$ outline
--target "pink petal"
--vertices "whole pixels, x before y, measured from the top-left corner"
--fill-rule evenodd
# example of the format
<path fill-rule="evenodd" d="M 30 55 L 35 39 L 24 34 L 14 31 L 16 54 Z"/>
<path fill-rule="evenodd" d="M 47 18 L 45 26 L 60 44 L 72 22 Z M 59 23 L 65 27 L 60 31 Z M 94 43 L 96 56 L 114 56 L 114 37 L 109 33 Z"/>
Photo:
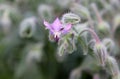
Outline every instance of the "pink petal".
<path fill-rule="evenodd" d="M 48 22 L 44 20 L 44 25 L 47 27 L 45 28 L 51 30 L 51 26 Z"/>
<path fill-rule="evenodd" d="M 56 19 L 52 24 L 53 29 L 57 31 L 59 31 L 62 26 L 61 22 L 60 22 L 59 18 L 56 18 Z"/>
<path fill-rule="evenodd" d="M 70 28 L 71 30 L 72 25 L 71 24 L 67 24 L 64 29 L 63 32 L 65 35 L 68 31 L 69 33 Z"/>

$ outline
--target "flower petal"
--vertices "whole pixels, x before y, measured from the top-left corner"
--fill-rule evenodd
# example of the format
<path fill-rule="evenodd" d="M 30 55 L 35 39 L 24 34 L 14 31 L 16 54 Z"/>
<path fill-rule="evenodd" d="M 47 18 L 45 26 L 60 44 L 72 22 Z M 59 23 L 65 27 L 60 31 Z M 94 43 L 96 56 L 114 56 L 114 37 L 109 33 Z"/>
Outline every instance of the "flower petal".
<path fill-rule="evenodd" d="M 68 33 L 72 26 L 71 24 L 67 24 L 63 30 L 62 31 L 63 35 L 64 34 Z"/>
<path fill-rule="evenodd" d="M 51 29 L 51 24 L 50 24 L 46 21 L 44 19 L 44 25 L 47 27 L 45 28 L 51 30 L 52 28 Z"/>
<path fill-rule="evenodd" d="M 59 18 L 55 18 L 57 19 L 52 23 L 52 27 L 55 31 L 59 31 L 62 26 L 61 22 L 60 22 Z"/>

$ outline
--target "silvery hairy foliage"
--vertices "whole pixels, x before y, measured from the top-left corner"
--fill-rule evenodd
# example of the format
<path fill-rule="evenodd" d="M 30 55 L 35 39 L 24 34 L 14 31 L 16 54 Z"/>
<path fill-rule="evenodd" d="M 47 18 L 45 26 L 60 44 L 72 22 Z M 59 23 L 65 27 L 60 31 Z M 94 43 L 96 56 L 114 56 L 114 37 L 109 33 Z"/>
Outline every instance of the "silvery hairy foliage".
<path fill-rule="evenodd" d="M 120 5 L 119 7 L 120 1 L 118 0 L 0 0 L 0 79 L 120 79 L 120 68 L 119 70 L 120 64 L 120 36 Z"/>

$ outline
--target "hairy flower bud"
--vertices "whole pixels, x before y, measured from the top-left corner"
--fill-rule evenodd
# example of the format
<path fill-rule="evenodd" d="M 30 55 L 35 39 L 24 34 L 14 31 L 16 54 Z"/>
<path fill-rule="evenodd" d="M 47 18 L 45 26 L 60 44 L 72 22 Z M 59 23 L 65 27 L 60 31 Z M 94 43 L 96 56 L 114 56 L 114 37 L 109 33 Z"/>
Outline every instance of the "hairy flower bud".
<path fill-rule="evenodd" d="M 38 13 L 40 17 L 42 20 L 46 19 L 50 21 L 54 15 L 52 14 L 54 14 L 53 11 L 53 7 L 49 5 L 45 4 L 42 4 L 38 6 Z"/>
<path fill-rule="evenodd" d="M 102 41 L 102 42 L 106 47 L 108 52 L 113 52 L 114 48 L 115 48 L 115 44 L 113 40 L 109 38 L 104 38 Z"/>
<path fill-rule="evenodd" d="M 72 3 L 70 9 L 71 11 L 79 15 L 84 18 L 88 18 L 90 15 L 88 9 L 81 5 L 77 3 Z"/>
<path fill-rule="evenodd" d="M 101 21 L 103 22 L 98 23 L 98 26 L 96 27 L 101 37 L 102 35 L 103 37 L 108 36 L 109 33 L 110 35 L 110 27 L 108 23 Z M 103 35 L 104 35 L 105 36 L 103 36 Z"/>
<path fill-rule="evenodd" d="M 63 15 L 61 21 L 61 22 L 65 24 L 70 24 L 68 23 L 73 24 L 78 24 L 81 20 L 79 16 L 73 13 L 67 13 Z"/>
<path fill-rule="evenodd" d="M 60 56 L 64 54 L 65 53 L 71 53 L 76 50 L 75 41 L 74 35 L 72 34 L 68 34 L 68 35 L 63 37 L 58 43 L 58 53 Z"/>
<path fill-rule="evenodd" d="M 68 44 L 66 40 L 63 42 L 62 43 L 62 44 L 58 46 L 58 48 L 57 52 L 59 56 L 62 56 L 66 51 Z"/>
<path fill-rule="evenodd" d="M 29 17 L 31 18 L 27 18 L 22 21 L 19 28 L 20 28 L 19 33 L 20 36 L 24 38 L 31 38 L 35 32 L 36 28 L 36 18 L 34 17 Z"/>
<path fill-rule="evenodd" d="M 107 56 L 107 51 L 105 46 L 101 43 L 96 43 L 94 47 L 94 53 L 95 57 L 100 64 L 101 66 L 105 66 L 105 64 Z"/>
<path fill-rule="evenodd" d="M 118 65 L 116 61 L 112 56 L 109 56 L 107 57 L 106 66 L 107 69 L 113 77 L 115 77 L 119 75 L 120 74 Z M 118 78 L 117 78 L 115 79 L 120 79 Z"/>

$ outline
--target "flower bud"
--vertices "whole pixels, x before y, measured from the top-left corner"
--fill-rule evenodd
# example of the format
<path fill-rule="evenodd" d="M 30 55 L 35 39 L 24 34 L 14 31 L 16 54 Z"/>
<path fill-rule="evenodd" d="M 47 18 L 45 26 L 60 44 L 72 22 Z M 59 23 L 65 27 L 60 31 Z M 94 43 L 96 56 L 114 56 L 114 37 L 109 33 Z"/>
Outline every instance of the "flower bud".
<path fill-rule="evenodd" d="M 90 15 L 89 11 L 88 10 L 88 9 L 81 5 L 77 3 L 72 3 L 70 9 L 71 11 L 79 15 L 84 18 L 88 18 Z"/>
<path fill-rule="evenodd" d="M 108 23 L 101 21 L 103 22 L 98 23 L 98 26 L 96 27 L 101 37 L 102 36 L 104 37 L 109 35 L 110 33 L 110 27 Z M 103 36 L 103 35 L 104 35 L 105 36 Z"/>
<path fill-rule="evenodd" d="M 101 43 L 96 43 L 94 47 L 94 55 L 97 60 L 100 64 L 101 66 L 105 66 L 105 64 L 107 56 L 107 51 L 105 46 Z"/>
<path fill-rule="evenodd" d="M 71 54 L 72 53 L 76 50 L 75 40 L 72 36 L 67 40 L 68 44 L 67 47 L 66 52 Z"/>
<path fill-rule="evenodd" d="M 108 56 L 107 58 L 106 65 L 106 69 L 109 71 L 107 72 L 111 72 L 109 73 L 114 77 L 118 76 L 120 74 L 118 65 L 116 61 L 112 56 Z M 117 78 L 116 77 L 116 79 L 117 79 Z"/>
<path fill-rule="evenodd" d="M 113 40 L 109 38 L 104 38 L 102 41 L 102 42 L 106 47 L 108 52 L 112 52 L 114 50 L 115 44 Z"/>
<path fill-rule="evenodd" d="M 62 23 L 67 24 L 78 24 L 81 20 L 79 16 L 73 13 L 67 13 L 63 15 L 61 21 Z"/>
<path fill-rule="evenodd" d="M 62 44 L 58 46 L 58 48 L 57 52 L 59 56 L 62 56 L 65 52 L 66 54 L 66 50 L 68 45 L 67 41 L 63 41 L 65 42 L 62 42 Z"/>
<path fill-rule="evenodd" d="M 34 35 L 36 28 L 36 18 L 34 17 L 29 17 L 31 18 L 27 18 L 22 21 L 19 28 L 20 28 L 19 33 L 20 37 L 25 38 L 30 38 Z"/>
<path fill-rule="evenodd" d="M 69 36 L 65 36 L 61 39 L 60 40 L 58 43 L 58 53 L 60 56 L 64 54 L 65 53 L 71 53 L 76 50 L 75 41 L 74 35 L 72 34 L 67 35 Z"/>
<path fill-rule="evenodd" d="M 53 7 L 49 5 L 45 4 L 42 4 L 38 6 L 38 13 L 41 19 L 44 20 L 46 19 L 50 21 L 54 15 L 53 11 Z"/>

